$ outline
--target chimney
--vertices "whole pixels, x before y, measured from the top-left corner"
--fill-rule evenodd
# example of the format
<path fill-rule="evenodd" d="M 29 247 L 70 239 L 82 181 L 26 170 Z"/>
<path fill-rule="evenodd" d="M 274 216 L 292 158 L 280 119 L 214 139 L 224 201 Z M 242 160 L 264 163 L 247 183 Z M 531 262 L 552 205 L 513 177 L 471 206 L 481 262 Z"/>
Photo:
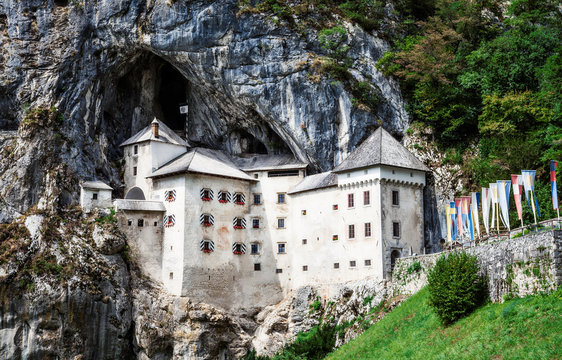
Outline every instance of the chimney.
<path fill-rule="evenodd" d="M 156 118 L 155 117 L 151 124 L 152 128 L 152 132 L 155 138 L 158 138 L 159 136 L 159 124 Z"/>

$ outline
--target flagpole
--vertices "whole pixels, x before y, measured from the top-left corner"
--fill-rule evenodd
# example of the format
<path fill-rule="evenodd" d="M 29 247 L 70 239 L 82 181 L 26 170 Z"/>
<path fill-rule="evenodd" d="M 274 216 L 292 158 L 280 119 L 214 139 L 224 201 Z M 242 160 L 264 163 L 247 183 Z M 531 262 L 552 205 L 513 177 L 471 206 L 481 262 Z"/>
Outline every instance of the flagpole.
<path fill-rule="evenodd" d="M 530 200 L 533 212 L 535 225 L 536 227 L 537 225 L 536 210 L 534 200 L 534 193 L 532 189 L 531 192 L 531 196 Z"/>
<path fill-rule="evenodd" d="M 500 212 L 499 205 L 499 201 L 495 204 L 496 206 L 497 224 L 496 224 L 497 229 L 498 239 L 500 238 L 500 234 L 499 223 L 500 222 L 499 217 L 499 210 Z"/>

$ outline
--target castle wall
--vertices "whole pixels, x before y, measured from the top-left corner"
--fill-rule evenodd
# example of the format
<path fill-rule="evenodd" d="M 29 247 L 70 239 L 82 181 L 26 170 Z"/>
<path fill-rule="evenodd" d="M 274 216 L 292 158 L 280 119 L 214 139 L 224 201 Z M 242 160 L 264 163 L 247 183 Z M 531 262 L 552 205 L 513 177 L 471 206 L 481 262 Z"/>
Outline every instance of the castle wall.
<path fill-rule="evenodd" d="M 82 208 L 85 212 L 89 212 L 95 208 L 107 208 L 112 206 L 112 191 L 110 190 L 101 189 L 93 190 L 94 189 L 81 188 L 80 199 L 80 204 Z M 93 200 L 93 194 L 97 194 L 97 199 Z"/>

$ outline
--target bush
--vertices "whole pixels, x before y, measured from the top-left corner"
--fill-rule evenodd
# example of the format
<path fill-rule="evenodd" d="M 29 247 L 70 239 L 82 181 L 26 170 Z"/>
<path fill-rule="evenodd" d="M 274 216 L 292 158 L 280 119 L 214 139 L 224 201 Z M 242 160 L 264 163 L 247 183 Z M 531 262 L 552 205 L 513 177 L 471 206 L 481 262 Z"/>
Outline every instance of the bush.
<path fill-rule="evenodd" d="M 428 286 L 430 294 L 429 304 L 433 309 L 444 325 L 448 325 L 463 317 L 468 315 L 485 302 L 488 298 L 487 278 L 479 274 L 479 269 L 476 257 L 463 252 L 455 252 L 446 256 L 444 255 L 439 258 L 435 266 L 428 274 Z"/>

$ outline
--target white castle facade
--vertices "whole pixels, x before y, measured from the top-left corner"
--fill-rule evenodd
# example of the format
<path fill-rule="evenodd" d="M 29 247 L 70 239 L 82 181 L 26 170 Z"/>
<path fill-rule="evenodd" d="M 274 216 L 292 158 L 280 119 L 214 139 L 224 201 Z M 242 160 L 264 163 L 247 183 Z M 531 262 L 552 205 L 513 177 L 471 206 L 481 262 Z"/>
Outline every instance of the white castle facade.
<path fill-rule="evenodd" d="M 114 202 L 119 214 L 120 227 L 127 233 L 132 250 L 138 254 L 143 271 L 162 284 L 171 293 L 228 308 L 264 306 L 276 303 L 292 290 L 305 285 L 315 285 L 327 291 L 334 285 L 370 277 L 381 280 L 389 275 L 395 258 L 423 252 L 423 190 L 427 168 L 387 132 L 380 127 L 340 164 L 330 172 L 307 176 L 307 165 L 288 155 L 256 155 L 230 156 L 220 151 L 193 147 L 156 119 L 151 125 L 123 143 L 125 164 L 125 198 Z M 88 185 L 82 190 L 86 199 L 107 190 Z"/>

